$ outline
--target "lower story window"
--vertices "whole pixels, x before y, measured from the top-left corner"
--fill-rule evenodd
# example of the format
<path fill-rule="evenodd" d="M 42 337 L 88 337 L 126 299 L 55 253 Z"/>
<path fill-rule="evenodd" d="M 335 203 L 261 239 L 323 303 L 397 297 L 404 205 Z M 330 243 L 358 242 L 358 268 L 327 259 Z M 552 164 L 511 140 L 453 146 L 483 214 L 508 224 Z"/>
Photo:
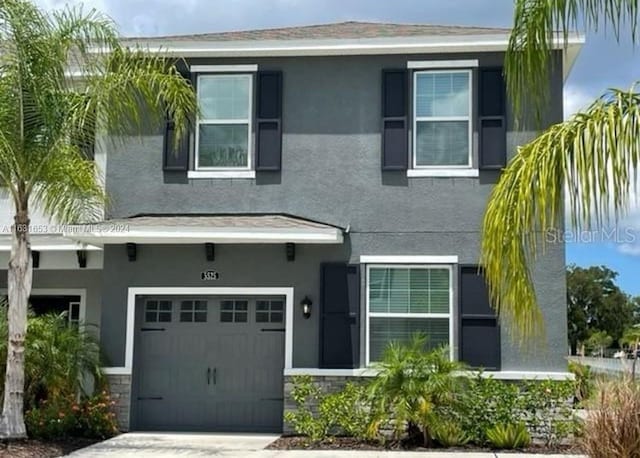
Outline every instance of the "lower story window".
<path fill-rule="evenodd" d="M 452 294 L 451 289 L 451 268 L 440 266 L 369 266 L 367 270 L 368 342 L 368 362 L 376 362 L 381 360 L 385 350 L 391 342 L 407 342 L 417 333 L 427 335 L 427 350 L 450 345 L 450 333 Z"/>

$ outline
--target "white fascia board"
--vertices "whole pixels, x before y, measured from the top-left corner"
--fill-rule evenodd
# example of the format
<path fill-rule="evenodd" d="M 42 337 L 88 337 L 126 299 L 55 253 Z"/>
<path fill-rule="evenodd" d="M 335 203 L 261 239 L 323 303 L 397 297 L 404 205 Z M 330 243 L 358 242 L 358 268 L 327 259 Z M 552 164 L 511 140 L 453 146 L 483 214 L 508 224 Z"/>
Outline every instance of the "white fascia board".
<path fill-rule="evenodd" d="M 360 264 L 458 264 L 458 256 L 453 255 L 451 256 L 432 256 L 428 255 L 424 256 L 417 255 L 417 256 L 410 255 L 406 256 L 385 256 L 387 255 L 378 256 L 362 255 L 360 258 Z"/>
<path fill-rule="evenodd" d="M 401 37 L 357 39 L 293 40 L 231 41 L 227 42 L 203 41 L 166 41 L 160 45 L 155 41 L 148 42 L 143 41 L 129 43 L 138 45 L 157 53 L 187 57 L 207 56 L 212 57 L 289 56 L 388 54 L 472 52 L 506 51 L 510 37 L 506 34 L 491 35 Z M 567 40 L 566 45 L 583 44 L 584 38 L 572 33 Z M 565 44 L 563 37 L 555 40 L 554 48 L 562 49 Z"/>
<path fill-rule="evenodd" d="M 108 233 L 102 232 L 71 233 L 66 236 L 85 243 L 104 244 L 121 244 L 126 242 L 145 244 L 191 244 L 211 242 L 216 243 L 251 244 L 290 243 L 323 244 L 339 244 L 344 241 L 341 229 L 293 230 L 281 230 L 275 231 L 253 230 L 195 230 L 193 228 L 173 227 L 169 229 L 156 229 L 134 230 Z"/>
<path fill-rule="evenodd" d="M 476 59 L 467 59 L 463 60 L 440 60 L 418 61 L 407 61 L 407 69 L 434 69 L 469 68 L 474 68 L 479 66 L 479 61 Z"/>
<path fill-rule="evenodd" d="M 248 65 L 191 65 L 190 68 L 191 72 L 196 73 L 217 73 L 234 72 L 238 73 L 243 72 L 258 72 L 258 64 L 250 64 Z"/>

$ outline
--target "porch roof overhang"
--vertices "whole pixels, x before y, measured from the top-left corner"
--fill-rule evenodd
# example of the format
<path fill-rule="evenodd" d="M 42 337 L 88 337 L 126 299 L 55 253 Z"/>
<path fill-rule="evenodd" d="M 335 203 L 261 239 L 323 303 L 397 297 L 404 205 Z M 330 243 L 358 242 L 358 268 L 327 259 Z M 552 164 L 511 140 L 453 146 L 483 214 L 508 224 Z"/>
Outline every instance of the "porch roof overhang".
<path fill-rule="evenodd" d="M 101 251 L 102 248 L 63 237 L 62 233 L 54 233 L 45 235 L 39 234 L 32 234 L 30 238 L 31 251 L 53 252 L 76 251 L 80 250 L 87 251 Z M 0 237 L 0 252 L 11 252 L 12 237 L 11 234 L 2 234 Z"/>
<path fill-rule="evenodd" d="M 135 243 L 142 244 L 189 244 L 208 243 L 231 244 L 269 244 L 288 243 L 311 244 L 342 244 L 344 230 L 339 227 L 287 215 L 275 214 L 253 214 L 251 215 L 143 215 L 120 219 L 115 219 L 93 224 L 69 226 L 64 234 L 66 238 L 82 243 L 100 246 L 111 244 Z"/>

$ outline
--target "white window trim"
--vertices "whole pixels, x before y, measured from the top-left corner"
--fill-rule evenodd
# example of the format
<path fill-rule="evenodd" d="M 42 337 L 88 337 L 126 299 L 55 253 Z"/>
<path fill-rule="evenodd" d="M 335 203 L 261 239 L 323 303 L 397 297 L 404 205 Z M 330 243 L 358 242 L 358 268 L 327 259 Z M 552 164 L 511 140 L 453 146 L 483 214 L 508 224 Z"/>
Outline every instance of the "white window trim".
<path fill-rule="evenodd" d="M 86 298 L 87 294 L 86 289 L 51 288 L 32 288 L 30 296 L 79 296 L 79 314 L 77 322 L 81 328 L 84 328 L 86 317 Z M 0 289 L 0 296 L 7 296 L 8 292 L 6 288 Z M 69 322 L 77 321 L 69 319 Z M 69 309 L 69 314 L 68 318 L 71 318 Z M 78 301 L 74 301 L 73 303 L 78 303 Z"/>
<path fill-rule="evenodd" d="M 466 60 L 441 60 L 419 61 L 407 61 L 407 69 L 442 69 L 465 68 L 474 68 L 479 67 L 479 61 L 476 59 L 470 59 Z"/>
<path fill-rule="evenodd" d="M 419 255 L 397 256 L 393 255 L 389 256 L 385 255 L 377 256 L 379 255 L 360 255 L 360 264 L 442 264 L 458 264 L 459 260 L 458 255 L 445 256 Z"/>
<path fill-rule="evenodd" d="M 132 375 L 133 366 L 136 298 L 141 295 L 176 296 L 285 296 L 285 353 L 284 357 L 285 369 L 292 369 L 293 353 L 294 287 L 288 287 L 129 287 L 127 296 L 125 348 L 124 366 L 112 367 L 103 367 L 103 373 L 111 375 Z"/>
<path fill-rule="evenodd" d="M 191 65 L 189 70 L 193 73 L 236 73 L 257 72 L 258 68 L 258 64 L 248 64 L 244 65 Z"/>
<path fill-rule="evenodd" d="M 249 179 L 253 179 L 257 176 L 255 170 L 188 170 L 187 175 L 188 179 L 207 179 L 228 178 Z"/>
<path fill-rule="evenodd" d="M 450 360 L 455 360 L 454 343 L 454 317 L 453 270 L 454 266 L 451 264 L 446 265 L 442 264 L 402 264 L 398 263 L 378 264 L 373 263 L 366 265 L 365 300 L 366 305 L 365 332 L 365 367 L 370 368 L 372 364 L 370 360 L 370 321 L 371 317 L 426 318 L 449 318 L 449 346 Z M 437 313 L 418 313 L 414 314 L 408 313 L 384 313 L 370 312 L 370 297 L 369 293 L 370 279 L 370 272 L 371 268 L 401 268 L 424 269 L 441 269 L 446 268 L 449 272 L 449 313 L 445 314 Z"/>
<path fill-rule="evenodd" d="M 438 169 L 425 169 L 422 168 L 418 169 L 407 169 L 407 177 L 411 178 L 430 177 L 449 177 L 456 178 L 454 177 L 467 178 L 475 178 L 479 177 L 479 171 L 477 168 L 461 169 L 446 168 Z"/>
<path fill-rule="evenodd" d="M 194 157 L 195 171 L 208 171 L 233 172 L 252 171 L 253 163 L 252 158 L 253 154 L 252 141 L 253 115 L 253 105 L 254 77 L 253 73 L 238 73 L 215 75 L 205 73 L 197 74 L 197 92 L 198 102 L 200 99 L 200 91 L 201 87 L 200 80 L 203 77 L 241 77 L 248 78 L 249 84 L 248 119 L 197 119 L 195 129 L 195 138 Z M 201 124 L 210 125 L 224 125 L 235 124 L 242 125 L 247 124 L 248 128 L 247 137 L 247 166 L 241 167 L 203 167 L 199 166 L 199 133 Z M 218 176 L 213 178 L 233 178 L 233 176 Z M 242 176 L 242 178 L 251 178 Z M 204 178 L 202 177 L 193 177 L 196 178 Z"/>
<path fill-rule="evenodd" d="M 445 70 L 446 69 L 433 69 L 413 72 L 412 103 L 413 103 L 412 142 L 412 170 L 419 170 L 440 171 L 444 172 L 456 170 L 473 170 L 473 86 L 473 72 L 470 68 Z M 438 166 L 430 165 L 417 165 L 417 123 L 421 121 L 468 121 L 468 163 L 465 165 L 442 165 Z M 434 73 L 464 73 L 468 74 L 469 80 L 469 95 L 468 100 L 469 112 L 468 116 L 435 117 L 417 116 L 417 80 L 419 75 L 424 74 L 432 74 Z M 452 176 L 449 174 L 444 175 L 428 175 L 431 176 Z"/>

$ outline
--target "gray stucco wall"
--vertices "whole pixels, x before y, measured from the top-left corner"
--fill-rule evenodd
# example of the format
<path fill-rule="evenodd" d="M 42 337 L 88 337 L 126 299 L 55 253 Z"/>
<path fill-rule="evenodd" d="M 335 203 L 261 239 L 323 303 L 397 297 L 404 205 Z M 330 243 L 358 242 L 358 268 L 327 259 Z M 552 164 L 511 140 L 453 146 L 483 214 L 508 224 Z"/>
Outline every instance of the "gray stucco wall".
<path fill-rule="evenodd" d="M 406 67 L 407 60 L 479 58 L 480 66 L 501 65 L 502 54 L 495 53 L 478 55 L 313 57 L 304 58 L 200 60 L 196 63 L 257 63 L 261 69 L 282 69 L 284 79 L 282 172 L 258 173 L 256 179 L 191 180 L 182 184 L 165 178 L 162 171 L 162 135 L 150 134 L 110 146 L 107 164 L 106 184 L 111 200 L 109 217 L 123 217 L 143 213 L 287 213 L 350 228 L 349 242 L 340 247 L 298 246 L 295 263 L 286 263 L 282 246 L 217 246 L 215 268 L 223 274 L 216 286 L 296 286 L 296 305 L 305 294 L 318 298 L 319 262 L 334 260 L 358 261 L 360 255 L 458 255 L 461 263 L 478 262 L 481 218 L 498 173 L 480 171 L 480 178 L 407 178 L 405 173 L 380 171 L 381 69 Z M 129 264 L 122 246 L 105 249 L 102 344 L 116 366 L 124 360 L 126 286 L 202 286 L 198 273 L 206 267 L 202 246 L 140 247 L 139 261 Z M 564 245 L 553 246 L 538 265 L 536 279 L 540 303 L 546 319 L 546 350 L 522 355 L 503 331 L 503 369 L 565 369 L 566 315 L 564 276 Z M 313 367 L 317 362 L 318 323 L 316 314 L 309 320 L 295 319 L 294 366 Z M 560 65 L 555 67 L 552 83 L 552 96 L 546 123 L 562 120 L 562 82 Z M 508 142 L 511 155 L 517 144 L 535 135 L 524 128 L 516 132 L 512 115 L 508 114 Z"/>

